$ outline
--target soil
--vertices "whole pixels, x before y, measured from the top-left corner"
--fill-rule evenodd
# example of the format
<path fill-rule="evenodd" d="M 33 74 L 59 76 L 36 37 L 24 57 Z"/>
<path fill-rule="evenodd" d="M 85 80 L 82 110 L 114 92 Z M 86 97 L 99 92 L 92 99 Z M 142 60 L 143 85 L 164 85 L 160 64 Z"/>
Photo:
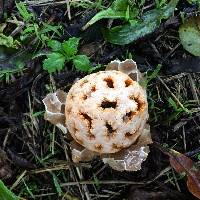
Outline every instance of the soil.
<path fill-rule="evenodd" d="M 24 44 L 20 50 L 15 51 L 4 47 L 0 47 L 0 69 L 12 69 L 16 58 L 21 57 L 26 58 L 26 69 L 21 73 L 12 74 L 8 82 L 1 80 L 0 85 L 0 175 L 8 187 L 13 186 L 13 192 L 25 199 L 113 199 L 145 200 L 158 199 L 170 200 L 177 199 L 189 200 L 196 199 L 187 189 L 186 178 L 177 173 L 170 167 L 169 158 L 158 149 L 154 144 L 150 145 L 150 153 L 139 172 L 117 172 L 106 165 L 98 158 L 94 159 L 88 163 L 82 163 L 75 165 L 71 160 L 71 153 L 69 147 L 69 142 L 59 130 L 44 120 L 44 107 L 42 100 L 49 91 L 49 87 L 68 91 L 76 79 L 84 77 L 85 73 L 77 72 L 70 64 L 61 72 L 50 75 L 42 69 L 42 58 L 30 59 L 29 55 L 35 51 L 34 45 Z M 98 64 L 106 65 L 114 59 L 124 60 L 131 54 L 140 71 L 151 74 L 158 64 L 163 64 L 159 75 L 150 81 L 147 88 L 148 95 L 151 132 L 153 141 L 187 155 L 195 162 L 199 162 L 198 157 L 200 151 L 200 58 L 193 56 L 184 50 L 179 40 L 178 29 L 181 23 L 180 12 L 185 12 L 187 17 L 198 13 L 198 7 L 183 0 L 178 5 L 176 12 L 170 19 L 163 21 L 160 27 L 153 33 L 129 45 L 121 46 L 111 44 L 105 41 L 101 33 L 101 28 L 108 25 L 108 20 L 103 20 L 82 32 L 81 27 L 97 12 L 95 9 L 71 8 L 71 20 L 67 17 L 65 4 L 38 6 L 29 6 L 29 10 L 35 13 L 38 19 L 47 22 L 61 23 L 64 27 L 63 34 L 59 40 L 67 40 L 70 36 L 81 37 L 80 52 L 89 56 L 94 66 Z M 18 14 L 13 0 L 6 1 L 0 0 L 0 20 L 5 23 L 4 15 L 10 16 Z M 180 109 L 179 104 L 176 111 L 169 102 L 169 98 L 174 100 L 173 94 L 185 106 L 194 112 L 188 113 Z M 64 193 L 65 197 L 60 197 L 57 182 Z M 11 24 L 6 30 L 12 32 Z M 150 5 L 153 1 L 147 1 L 146 6 Z M 20 180 L 17 184 L 15 180 Z M 148 180 L 152 183 L 147 184 Z M 45 170 L 40 172 L 37 170 Z"/>

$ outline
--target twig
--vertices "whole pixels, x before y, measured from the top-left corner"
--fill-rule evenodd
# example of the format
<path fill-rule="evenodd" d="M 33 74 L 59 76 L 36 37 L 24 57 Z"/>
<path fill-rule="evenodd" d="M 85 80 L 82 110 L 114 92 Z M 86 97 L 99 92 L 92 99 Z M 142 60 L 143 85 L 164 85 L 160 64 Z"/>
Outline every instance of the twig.
<path fill-rule="evenodd" d="M 72 176 L 74 180 L 75 181 L 76 181 L 78 187 L 81 195 L 82 200 L 83 199 L 85 199 L 84 196 L 84 195 L 81 189 L 81 184 L 79 184 L 78 179 L 77 179 L 75 171 L 73 167 L 71 166 L 69 166 L 69 169 Z M 64 138 L 62 134 L 60 134 L 60 136 L 62 144 L 63 149 L 64 149 L 66 160 L 70 161 L 70 156 L 68 154 L 68 150 L 67 152 L 68 148 L 68 147 L 65 143 Z M 65 187 L 64 185 L 63 187 Z"/>
<path fill-rule="evenodd" d="M 84 192 L 85 192 L 85 195 L 87 200 L 91 200 L 90 194 L 86 184 L 85 183 L 82 187 Z M 76 167 L 76 170 L 80 180 L 83 180 L 83 178 L 81 170 L 79 167 Z"/>
<path fill-rule="evenodd" d="M 21 181 L 26 174 L 28 172 L 26 170 L 21 173 L 21 174 L 13 184 L 10 188 L 10 190 L 13 190 Z"/>
<path fill-rule="evenodd" d="M 171 167 L 168 167 L 163 170 L 155 177 L 151 180 L 142 182 L 129 181 L 119 180 L 100 180 L 99 179 L 98 184 L 106 185 L 113 184 L 117 184 L 134 185 L 146 185 L 151 183 L 158 179 L 160 177 L 164 175 L 167 171 L 171 170 Z M 76 182 L 60 183 L 61 187 L 71 186 L 75 186 L 80 184 L 81 185 L 85 184 L 90 185 L 96 184 L 96 182 L 94 181 L 79 181 L 81 182 Z"/>
<path fill-rule="evenodd" d="M 5 136 L 3 143 L 2 147 L 3 145 L 3 148 L 1 149 L 5 150 L 6 145 L 11 132 L 11 128 L 9 128 Z"/>
<path fill-rule="evenodd" d="M 182 44 L 179 43 L 165 56 L 164 60 L 166 60 L 178 47 Z"/>
<path fill-rule="evenodd" d="M 168 77 L 162 80 L 166 83 L 167 82 L 169 82 L 173 80 L 180 79 L 185 76 L 189 74 L 187 73 L 182 73 L 172 76 Z"/>
<path fill-rule="evenodd" d="M 144 185 L 149 183 L 147 182 L 140 182 L 128 181 L 112 180 L 104 180 L 102 181 L 98 181 L 98 184 L 108 185 L 111 184 L 121 184 L 136 185 Z M 80 182 L 75 182 L 61 183 L 61 187 L 71 186 L 80 185 L 78 184 L 82 185 L 86 185 L 84 184 L 91 185 L 96 184 L 96 182 L 94 181 L 78 181 Z"/>
<path fill-rule="evenodd" d="M 195 83 L 191 75 L 192 74 L 188 74 L 188 78 L 190 83 L 192 94 L 194 99 L 197 101 L 198 105 L 200 105 L 200 100 L 199 100 L 197 92 L 197 87 L 196 89 Z"/>
<path fill-rule="evenodd" d="M 182 129 L 183 133 L 182 131 L 183 135 L 183 141 L 184 149 L 186 152 L 187 148 L 186 141 L 185 131 L 185 127 L 183 125 Z"/>

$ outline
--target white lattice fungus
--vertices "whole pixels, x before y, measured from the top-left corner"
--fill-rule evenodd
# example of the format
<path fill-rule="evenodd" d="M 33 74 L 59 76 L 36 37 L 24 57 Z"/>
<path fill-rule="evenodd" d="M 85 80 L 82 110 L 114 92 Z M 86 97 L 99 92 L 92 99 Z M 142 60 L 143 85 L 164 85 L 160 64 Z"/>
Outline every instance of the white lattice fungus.
<path fill-rule="evenodd" d="M 115 153 L 127 147 L 136 142 L 143 130 L 148 118 L 148 107 L 146 93 L 144 89 L 139 84 L 139 83 L 133 80 L 127 75 L 119 71 L 112 70 L 110 71 L 102 71 L 87 76 L 75 83 L 70 90 L 67 95 L 65 107 L 66 125 L 73 138 L 81 145 L 90 150 L 101 154 L 106 153 Z"/>

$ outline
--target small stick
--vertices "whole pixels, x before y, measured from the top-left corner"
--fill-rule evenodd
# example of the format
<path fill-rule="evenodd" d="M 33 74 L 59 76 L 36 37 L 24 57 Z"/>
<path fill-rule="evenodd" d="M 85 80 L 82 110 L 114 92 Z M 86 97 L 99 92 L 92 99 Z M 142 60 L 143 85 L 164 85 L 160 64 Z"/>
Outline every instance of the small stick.
<path fill-rule="evenodd" d="M 197 91 L 194 80 L 193 79 L 191 75 L 192 74 L 188 74 L 188 78 L 190 83 L 191 89 L 193 96 L 194 99 L 197 100 L 198 104 L 200 104 L 200 101 L 198 97 Z"/>
<path fill-rule="evenodd" d="M 183 133 L 183 141 L 184 149 L 186 152 L 186 144 L 185 131 L 185 127 L 184 126 L 182 127 Z"/>
<path fill-rule="evenodd" d="M 156 176 L 152 179 L 148 181 L 140 182 L 131 181 L 119 180 L 99 180 L 99 182 L 98 183 L 104 185 L 115 184 L 136 185 L 145 185 L 149 184 L 153 182 L 162 176 L 167 172 L 172 169 L 171 168 L 170 166 L 168 167 L 163 170 Z M 81 182 L 76 182 L 60 183 L 61 187 L 72 186 L 83 185 L 87 184 L 85 185 L 92 185 L 97 183 L 95 181 L 79 181 Z"/>

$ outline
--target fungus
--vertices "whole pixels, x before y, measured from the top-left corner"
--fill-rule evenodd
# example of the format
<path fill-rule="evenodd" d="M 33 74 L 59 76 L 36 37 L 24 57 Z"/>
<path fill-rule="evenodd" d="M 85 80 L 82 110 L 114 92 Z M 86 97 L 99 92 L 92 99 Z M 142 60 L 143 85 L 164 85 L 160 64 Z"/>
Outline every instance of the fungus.
<path fill-rule="evenodd" d="M 146 95 L 141 86 L 127 75 L 119 71 L 103 71 L 89 75 L 78 81 L 73 85 L 67 95 L 65 111 L 66 122 L 66 126 L 74 140 L 89 150 L 102 154 L 105 153 L 115 153 L 129 146 L 134 143 L 140 134 L 148 118 L 148 109 Z M 132 136 L 130 137 L 126 137 L 128 131 Z M 132 99 L 129 98 L 130 95 L 135 97 Z M 86 95 L 88 98 L 80 98 Z M 83 85 L 82 83 L 87 81 L 87 83 Z M 70 99 L 72 95 L 74 99 Z M 71 108 L 71 112 L 67 111 Z M 94 85 L 96 89 L 93 90 Z M 141 102 L 139 104 L 137 99 Z M 74 126 L 76 126 L 76 132 L 74 127 Z"/>
<path fill-rule="evenodd" d="M 108 64 L 108 67 L 107 65 L 106 70 L 117 70 L 122 72 L 128 75 L 129 75 L 130 78 L 138 82 L 141 78 L 142 80 L 142 75 L 138 69 L 137 68 L 136 62 L 135 62 L 131 59 L 127 59 L 124 61 L 120 62 L 119 60 L 115 60 Z"/>
<path fill-rule="evenodd" d="M 108 65 L 106 71 L 102 71 L 88 75 L 76 82 L 71 88 L 67 94 L 61 91 L 50 94 L 43 100 L 46 110 L 45 119 L 56 125 L 65 133 L 69 132 L 73 139 L 71 143 L 72 155 L 73 162 L 87 161 L 91 160 L 94 156 L 100 155 L 104 163 L 106 163 L 116 170 L 122 170 L 135 171 L 141 169 L 141 164 L 146 158 L 149 152 L 148 144 L 152 143 L 150 135 L 149 126 L 147 123 L 148 117 L 148 106 L 146 93 L 145 89 L 140 86 L 138 82 L 142 76 L 138 70 L 135 62 L 131 60 L 127 60 L 123 62 L 115 61 Z M 133 74 L 132 78 L 126 74 Z"/>

